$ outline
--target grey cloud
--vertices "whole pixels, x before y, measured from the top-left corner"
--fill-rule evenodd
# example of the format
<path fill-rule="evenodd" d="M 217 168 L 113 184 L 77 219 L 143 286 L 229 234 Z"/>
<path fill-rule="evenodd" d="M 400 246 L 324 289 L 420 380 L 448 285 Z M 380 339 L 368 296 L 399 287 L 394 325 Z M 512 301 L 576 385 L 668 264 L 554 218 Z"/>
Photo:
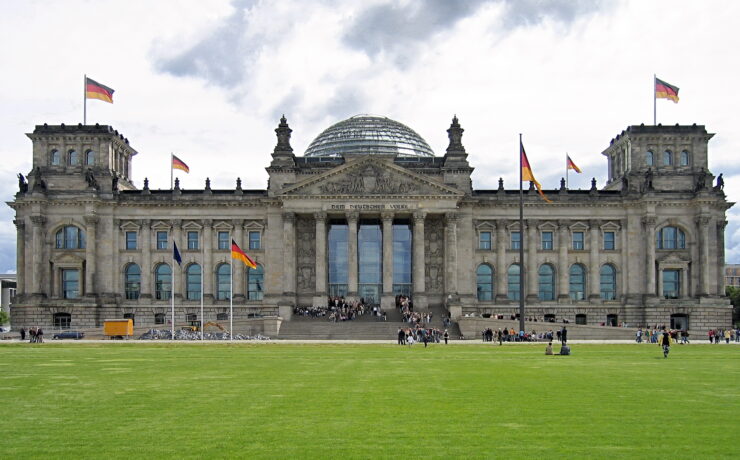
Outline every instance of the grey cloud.
<path fill-rule="evenodd" d="M 324 119 L 327 115 L 336 120 L 340 120 L 362 112 L 367 109 L 367 100 L 360 88 L 353 85 L 346 85 L 344 86 L 336 86 L 334 93 L 331 97 L 321 103 L 312 105 L 308 107 L 303 107 L 305 93 L 298 88 L 294 88 L 277 104 L 271 109 L 272 118 L 276 120 L 285 113 L 290 119 L 290 114 L 301 112 L 308 124 L 314 122 Z"/>
<path fill-rule="evenodd" d="M 580 16 L 595 12 L 603 8 L 604 4 L 603 0 L 510 0 L 506 2 L 506 9 L 503 19 L 504 26 L 508 28 L 514 28 L 522 26 L 535 25 L 544 21 L 545 19 L 550 18 L 556 21 L 567 24 L 572 22 Z"/>

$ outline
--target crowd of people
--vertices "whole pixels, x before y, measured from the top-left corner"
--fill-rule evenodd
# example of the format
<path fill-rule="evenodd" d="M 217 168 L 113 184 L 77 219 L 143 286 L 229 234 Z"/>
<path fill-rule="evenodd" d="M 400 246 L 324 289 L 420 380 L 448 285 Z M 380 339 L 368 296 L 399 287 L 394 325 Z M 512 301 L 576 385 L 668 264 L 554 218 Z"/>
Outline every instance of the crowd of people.
<path fill-rule="evenodd" d="M 490 328 L 484 329 L 481 333 L 482 342 L 491 342 L 495 341 L 500 343 L 507 342 L 523 342 L 546 341 L 551 341 L 556 338 L 560 342 L 566 343 L 567 339 L 567 328 L 563 327 L 554 331 L 551 329 L 545 332 L 538 333 L 534 330 L 528 332 L 521 330 L 517 332 L 512 328 L 500 328 L 496 331 Z"/>
<path fill-rule="evenodd" d="M 43 339 L 44 333 L 41 327 L 32 327 L 28 329 L 29 340 L 30 343 L 43 343 Z M 26 335 L 26 330 L 22 327 L 19 331 L 21 341 L 25 341 Z"/>
<path fill-rule="evenodd" d="M 369 307 L 366 304 L 364 298 L 353 301 L 348 301 L 341 295 L 336 297 L 328 297 L 327 307 L 317 306 L 296 306 L 293 310 L 294 315 L 299 316 L 313 318 L 326 318 L 329 322 L 350 321 L 366 314 L 370 314 L 378 319 L 387 320 L 387 314 L 376 305 Z"/>
<path fill-rule="evenodd" d="M 708 338 L 710 342 L 717 344 L 724 340 L 728 344 L 731 342 L 736 342 L 740 343 L 740 327 L 734 329 L 716 329 L 708 331 Z"/>
<path fill-rule="evenodd" d="M 441 343 L 442 340 L 446 345 L 450 337 L 448 330 L 443 331 L 437 328 L 424 328 L 418 325 L 414 328 L 398 328 L 398 344 L 411 346 L 415 343 L 423 343 L 426 348 L 429 343 Z"/>

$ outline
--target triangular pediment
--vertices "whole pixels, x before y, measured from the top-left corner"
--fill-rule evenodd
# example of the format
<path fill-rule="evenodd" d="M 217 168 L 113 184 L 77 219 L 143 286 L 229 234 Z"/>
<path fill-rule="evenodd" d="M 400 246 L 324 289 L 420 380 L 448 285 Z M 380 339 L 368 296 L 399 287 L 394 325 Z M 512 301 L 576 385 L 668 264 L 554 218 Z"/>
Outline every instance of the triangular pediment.
<path fill-rule="evenodd" d="M 286 198 L 292 197 L 321 196 L 390 196 L 407 197 L 432 196 L 456 198 L 463 196 L 463 192 L 456 189 L 394 164 L 393 160 L 369 157 L 355 159 L 324 173 L 301 181 L 286 188 L 281 195 Z"/>

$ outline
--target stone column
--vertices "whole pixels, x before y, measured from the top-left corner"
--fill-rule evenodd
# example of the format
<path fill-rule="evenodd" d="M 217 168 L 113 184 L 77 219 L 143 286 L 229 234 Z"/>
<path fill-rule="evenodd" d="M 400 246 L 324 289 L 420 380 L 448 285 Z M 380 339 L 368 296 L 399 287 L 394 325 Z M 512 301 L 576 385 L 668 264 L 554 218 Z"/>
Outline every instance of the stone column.
<path fill-rule="evenodd" d="M 506 236 L 506 231 L 507 221 L 503 220 L 496 221 L 496 238 L 495 247 L 496 255 L 495 278 L 495 288 L 496 292 L 495 297 L 497 302 L 505 301 L 507 298 L 507 277 L 506 254 L 506 250 L 508 246 Z"/>
<path fill-rule="evenodd" d="M 655 297 L 656 293 L 655 266 L 655 246 L 656 238 L 655 229 L 656 221 L 655 217 L 651 216 L 643 218 L 643 223 L 645 227 L 646 245 L 645 290 L 645 294 L 651 297 Z M 661 294 L 662 292 L 662 282 L 661 284 Z"/>
<path fill-rule="evenodd" d="M 176 300 L 181 300 L 184 296 L 182 295 L 185 291 L 183 271 L 183 267 L 173 260 L 171 261 L 172 272 L 173 290 L 172 294 Z M 182 221 L 178 219 L 171 221 L 173 232 L 173 248 L 174 246 L 174 242 L 179 242 L 178 250 L 182 256 L 185 248 L 187 248 L 187 242 L 182 240 Z"/>
<path fill-rule="evenodd" d="M 679 298 L 683 299 L 689 297 L 690 292 L 690 288 L 688 280 L 688 267 L 685 267 L 680 270 L 681 279 L 680 281 L 681 283 L 679 293 Z"/>
<path fill-rule="evenodd" d="M 386 309 L 391 309 L 395 307 L 395 300 L 393 292 L 393 213 L 382 213 L 382 285 L 381 308 Z"/>
<path fill-rule="evenodd" d="M 697 227 L 697 233 L 699 237 L 700 279 L 699 295 L 704 296 L 708 295 L 710 291 L 710 267 L 711 261 L 710 257 L 709 238 L 708 231 L 710 220 L 707 216 L 700 216 L 695 219 Z"/>
<path fill-rule="evenodd" d="M 716 243 L 717 249 L 719 255 L 715 264 L 715 270 L 720 274 L 718 282 L 715 285 L 716 290 L 714 294 L 720 296 L 725 296 L 724 267 L 726 258 L 725 253 L 725 229 L 728 222 L 723 218 L 718 220 L 716 229 L 717 235 L 717 239 Z"/>
<path fill-rule="evenodd" d="M 296 254 L 295 213 L 291 212 L 283 213 L 283 239 L 284 249 L 283 258 L 284 295 L 295 296 L 296 290 Z"/>
<path fill-rule="evenodd" d="M 46 289 L 42 289 L 42 278 L 44 270 L 42 263 L 43 246 L 44 244 L 42 236 L 43 229 L 46 219 L 44 216 L 31 216 L 32 228 L 32 294 L 37 295 L 43 295 L 45 290 Z"/>
<path fill-rule="evenodd" d="M 212 259 L 213 243 L 213 221 L 210 219 L 203 219 L 203 238 L 202 242 L 203 246 L 203 259 L 201 267 L 201 275 L 203 278 L 203 295 L 204 305 L 206 302 L 211 303 L 215 299 L 213 286 L 215 275 Z"/>
<path fill-rule="evenodd" d="M 425 231 L 424 224 L 426 213 L 420 211 L 413 214 L 414 221 L 412 247 L 413 252 L 412 261 L 412 271 L 413 291 L 412 302 L 420 309 L 425 309 L 427 305 L 427 300 L 425 288 Z"/>
<path fill-rule="evenodd" d="M 17 269 L 16 282 L 16 291 L 18 296 L 22 295 L 26 293 L 25 278 L 26 278 L 25 251 L 25 222 L 21 219 L 16 219 L 14 222 L 17 232 L 17 244 L 16 265 Z"/>
<path fill-rule="evenodd" d="M 316 252 L 315 271 L 316 275 L 315 286 L 315 291 L 313 301 L 314 306 L 326 306 L 328 293 L 327 288 L 328 277 L 327 276 L 327 231 L 326 224 L 327 214 L 324 212 L 318 212 L 314 214 L 316 229 L 315 228 L 316 238 L 315 244 Z"/>
<path fill-rule="evenodd" d="M 347 213 L 348 229 L 348 297 L 353 298 L 358 297 L 358 224 L 359 214 L 355 212 Z"/>
<path fill-rule="evenodd" d="M 599 238 L 600 222 L 593 219 L 590 223 L 589 260 L 588 277 L 588 298 L 591 302 L 600 301 L 600 277 L 599 256 L 600 240 Z"/>
<path fill-rule="evenodd" d="M 96 230 L 99 219 L 94 215 L 85 215 L 84 218 L 86 225 L 85 274 L 84 295 L 95 297 L 97 290 L 97 276 L 96 272 L 97 244 Z M 118 267 L 113 267 L 113 272 L 118 274 Z"/>
<path fill-rule="evenodd" d="M 144 219 L 141 224 L 142 242 L 142 265 L 140 268 L 141 277 L 140 284 L 140 299 L 152 299 L 152 271 L 153 269 L 151 259 L 152 250 L 151 223 L 150 219 Z"/>
<path fill-rule="evenodd" d="M 232 260 L 232 276 L 233 302 L 244 302 L 245 298 L 245 274 L 246 268 L 245 264 L 237 260 Z M 235 219 L 232 223 L 234 227 L 234 239 L 238 246 L 244 250 L 244 221 L 241 219 Z"/>
<path fill-rule="evenodd" d="M 537 280 L 538 276 L 537 257 L 537 221 L 532 220 L 528 220 L 525 225 L 527 226 L 527 237 L 525 249 L 526 253 L 526 265 L 522 265 L 525 270 L 526 278 L 526 284 L 527 302 L 536 302 L 539 300 L 538 293 L 538 284 Z M 524 243 L 524 232 L 522 232 L 522 243 Z"/>
<path fill-rule="evenodd" d="M 568 261 L 569 233 L 568 222 L 560 221 L 558 229 L 558 268 L 557 272 L 558 276 L 558 300 L 562 302 L 566 302 L 570 300 L 569 293 L 569 268 Z"/>
<path fill-rule="evenodd" d="M 458 268 L 457 257 L 457 225 L 458 217 L 457 213 L 448 213 L 445 215 L 446 221 L 445 235 L 446 239 L 445 244 L 446 267 L 445 276 L 446 294 L 456 296 L 458 291 L 457 284 L 457 272 Z"/>

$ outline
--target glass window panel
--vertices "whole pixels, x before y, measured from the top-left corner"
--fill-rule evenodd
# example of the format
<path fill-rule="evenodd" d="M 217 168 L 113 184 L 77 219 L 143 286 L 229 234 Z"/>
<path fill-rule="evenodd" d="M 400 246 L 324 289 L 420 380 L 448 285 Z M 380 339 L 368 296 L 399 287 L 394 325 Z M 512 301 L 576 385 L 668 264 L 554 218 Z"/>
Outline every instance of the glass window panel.
<path fill-rule="evenodd" d="M 134 231 L 127 231 L 125 235 L 126 247 L 127 250 L 133 250 L 137 249 L 137 233 Z"/>
<path fill-rule="evenodd" d="M 199 235 L 197 231 L 188 231 L 187 234 L 187 246 L 189 250 L 195 250 L 199 249 Z"/>
<path fill-rule="evenodd" d="M 647 151 L 646 154 L 646 164 L 649 166 L 653 166 L 654 164 L 654 153 L 651 151 Z"/>
<path fill-rule="evenodd" d="M 603 239 L 604 237 L 604 250 L 614 250 L 615 248 L 615 232 L 604 232 Z"/>
<path fill-rule="evenodd" d="M 382 232 L 379 224 L 371 223 L 364 223 L 360 225 L 358 236 L 358 276 L 360 284 L 378 284 L 382 282 L 381 274 L 382 272 Z"/>
<path fill-rule="evenodd" d="M 412 231 L 408 223 L 397 223 L 392 226 L 393 232 L 393 282 L 395 294 L 400 294 L 410 291 L 412 280 Z"/>
<path fill-rule="evenodd" d="M 663 294 L 666 299 L 676 299 L 680 297 L 680 270 L 674 269 L 667 269 L 663 271 Z"/>
<path fill-rule="evenodd" d="M 689 164 L 689 152 L 685 150 L 681 151 L 680 164 L 682 166 L 688 166 Z"/>
<path fill-rule="evenodd" d="M 667 166 L 669 166 L 673 164 L 673 155 L 671 151 L 670 150 L 666 150 L 663 155 L 663 164 Z"/>
<path fill-rule="evenodd" d="M 262 265 L 258 265 L 256 269 L 249 268 L 247 273 L 248 283 L 247 287 L 248 295 L 248 300 L 263 300 L 263 285 L 264 273 Z"/>
<path fill-rule="evenodd" d="M 554 292 L 554 271 L 551 265 L 545 264 L 539 268 L 538 276 L 539 288 L 538 296 L 540 300 L 554 300 L 555 297 Z"/>
<path fill-rule="evenodd" d="M 75 150 L 70 150 L 68 154 L 68 159 L 70 167 L 71 166 L 76 166 L 80 164 L 80 162 L 79 153 Z"/>
<path fill-rule="evenodd" d="M 57 166 L 61 165 L 61 156 L 58 150 L 52 150 L 51 155 L 51 163 L 52 165 Z"/>
<path fill-rule="evenodd" d="M 85 164 L 88 165 L 94 165 L 94 159 L 95 155 L 94 151 L 91 150 L 87 150 L 85 154 Z"/>
<path fill-rule="evenodd" d="M 135 300 L 139 298 L 140 294 L 140 288 L 141 274 L 140 267 L 136 264 L 131 264 L 127 266 L 125 274 L 125 293 L 126 299 L 131 300 Z"/>
<path fill-rule="evenodd" d="M 489 301 L 493 299 L 493 270 L 488 264 L 483 264 L 478 266 L 476 273 L 477 277 L 477 294 L 478 300 L 485 301 Z"/>
<path fill-rule="evenodd" d="M 169 300 L 171 296 L 171 291 L 172 287 L 171 284 L 172 276 L 171 268 L 166 264 L 160 264 L 155 271 L 155 298 L 158 300 Z"/>
<path fill-rule="evenodd" d="M 157 241 L 157 249 L 160 250 L 164 250 L 168 248 L 168 235 L 167 231 L 157 231 L 156 235 Z"/>
<path fill-rule="evenodd" d="M 513 300 L 520 300 L 520 272 L 518 264 L 514 264 L 509 267 L 507 274 L 507 280 L 508 286 L 507 295 L 508 299 Z"/>
<path fill-rule="evenodd" d="M 331 223 L 328 234 L 328 274 L 330 289 L 333 295 L 342 295 L 338 292 L 346 292 L 348 280 L 348 225 L 345 223 Z"/>
<path fill-rule="evenodd" d="M 602 300 L 615 300 L 616 296 L 616 271 L 614 267 L 608 264 L 603 266 L 600 271 L 600 295 Z"/>
<path fill-rule="evenodd" d="M 571 300 L 583 300 L 585 292 L 585 268 L 579 264 L 575 264 L 570 267 L 569 288 L 569 292 Z"/>
<path fill-rule="evenodd" d="M 553 250 L 554 246 L 553 241 L 553 232 L 549 231 L 543 231 L 541 235 L 541 245 L 543 250 Z"/>
<path fill-rule="evenodd" d="M 219 231 L 218 234 L 218 249 L 221 250 L 227 250 L 230 248 L 230 244 L 229 232 L 225 231 Z"/>
<path fill-rule="evenodd" d="M 482 231 L 479 235 L 479 249 L 486 250 L 490 250 L 492 247 L 492 235 L 490 231 Z"/>
<path fill-rule="evenodd" d="M 186 296 L 188 300 L 199 300 L 201 293 L 201 270 L 200 265 L 196 264 L 192 264 L 187 268 L 186 275 Z"/>
<path fill-rule="evenodd" d="M 521 241 L 521 236 L 520 232 L 516 231 L 512 231 L 511 234 L 511 249 L 520 249 Z"/>
<path fill-rule="evenodd" d="M 249 249 L 254 250 L 259 250 L 261 247 L 261 235 L 259 231 L 250 231 L 249 234 Z"/>
<path fill-rule="evenodd" d="M 79 298 L 80 291 L 79 288 L 79 271 L 75 269 L 62 269 L 62 280 L 63 298 L 68 299 L 74 299 Z"/>
<path fill-rule="evenodd" d="M 229 300 L 231 293 L 231 278 L 230 280 L 231 269 L 230 265 L 225 263 L 219 265 L 217 269 L 217 300 Z"/>
<path fill-rule="evenodd" d="M 583 250 L 584 248 L 584 232 L 574 232 L 572 233 L 572 237 L 573 249 L 576 250 Z"/>

